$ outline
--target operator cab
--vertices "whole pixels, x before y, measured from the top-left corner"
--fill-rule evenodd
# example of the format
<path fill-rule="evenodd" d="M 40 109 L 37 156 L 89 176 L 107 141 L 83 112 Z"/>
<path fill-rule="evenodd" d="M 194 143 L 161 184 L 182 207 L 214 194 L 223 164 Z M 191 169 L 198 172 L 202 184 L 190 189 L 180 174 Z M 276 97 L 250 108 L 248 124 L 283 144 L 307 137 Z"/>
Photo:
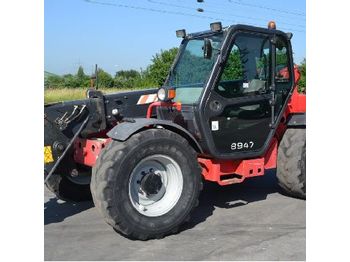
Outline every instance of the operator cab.
<path fill-rule="evenodd" d="M 269 28 L 261 28 L 243 25 L 238 25 L 222 28 L 220 23 L 212 23 L 211 30 L 187 35 L 183 29 L 179 34 L 183 39 L 177 56 L 164 85 L 165 90 L 174 90 L 174 98 L 170 101 L 180 103 L 182 107 L 181 113 L 176 114 L 158 110 L 158 117 L 172 120 L 183 126 L 192 133 L 207 154 L 219 158 L 229 158 L 256 157 L 264 153 L 273 136 L 276 126 L 279 122 L 293 88 L 294 82 L 293 61 L 290 41 L 291 35 L 278 31 L 274 23 L 269 23 Z"/>

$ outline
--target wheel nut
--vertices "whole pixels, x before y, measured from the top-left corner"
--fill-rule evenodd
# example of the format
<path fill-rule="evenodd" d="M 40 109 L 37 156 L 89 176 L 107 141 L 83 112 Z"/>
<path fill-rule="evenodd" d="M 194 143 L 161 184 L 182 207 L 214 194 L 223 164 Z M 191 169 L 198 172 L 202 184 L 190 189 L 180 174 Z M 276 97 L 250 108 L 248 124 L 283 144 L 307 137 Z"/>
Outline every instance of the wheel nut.
<path fill-rule="evenodd" d="M 63 152 L 65 148 L 65 146 L 62 142 L 56 141 L 53 143 L 53 148 L 58 151 L 61 152 Z"/>
<path fill-rule="evenodd" d="M 119 114 L 119 110 L 117 108 L 113 108 L 115 109 L 112 109 L 112 115 L 117 116 Z"/>

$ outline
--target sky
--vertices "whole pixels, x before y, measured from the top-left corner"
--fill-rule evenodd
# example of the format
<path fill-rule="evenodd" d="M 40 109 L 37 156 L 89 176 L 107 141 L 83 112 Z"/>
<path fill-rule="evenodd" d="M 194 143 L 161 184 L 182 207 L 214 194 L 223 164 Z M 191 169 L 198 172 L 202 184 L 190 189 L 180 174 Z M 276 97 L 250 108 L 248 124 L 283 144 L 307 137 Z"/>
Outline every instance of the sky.
<path fill-rule="evenodd" d="M 295 63 L 299 63 L 306 57 L 306 15 L 305 0 L 284 1 L 280 0 L 206 0 L 202 3 L 198 3 L 197 0 L 58 0 L 44 0 L 44 69 L 49 72 L 61 75 L 69 73 L 75 74 L 79 66 L 83 67 L 86 74 L 92 74 L 95 64 L 114 76 L 116 71 L 132 69 L 145 69 L 151 62 L 153 56 L 163 50 L 179 46 L 181 39 L 176 38 L 175 31 L 179 29 L 186 29 L 187 33 L 208 30 L 211 22 L 221 21 L 224 27 L 235 24 L 245 24 L 266 27 L 269 20 L 275 21 L 279 30 L 293 33 L 292 43 Z M 204 12 L 198 12 L 197 8 L 201 8 Z"/>

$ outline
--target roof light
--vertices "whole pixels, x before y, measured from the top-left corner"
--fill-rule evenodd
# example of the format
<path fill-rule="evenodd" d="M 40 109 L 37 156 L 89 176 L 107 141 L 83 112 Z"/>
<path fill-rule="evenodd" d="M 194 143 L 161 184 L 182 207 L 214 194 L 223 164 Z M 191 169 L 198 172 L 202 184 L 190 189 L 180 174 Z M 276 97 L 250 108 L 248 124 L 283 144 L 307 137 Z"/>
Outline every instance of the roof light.
<path fill-rule="evenodd" d="M 268 24 L 268 29 L 274 29 L 275 31 L 276 27 L 276 23 L 274 21 L 270 21 Z"/>
<path fill-rule="evenodd" d="M 214 31 L 218 32 L 222 30 L 222 26 L 221 22 L 213 22 L 215 23 L 211 23 L 210 26 L 211 31 Z"/>
<path fill-rule="evenodd" d="M 186 37 L 186 33 L 185 29 L 180 29 L 182 30 L 177 30 L 176 32 L 176 36 L 180 38 L 185 38 Z"/>

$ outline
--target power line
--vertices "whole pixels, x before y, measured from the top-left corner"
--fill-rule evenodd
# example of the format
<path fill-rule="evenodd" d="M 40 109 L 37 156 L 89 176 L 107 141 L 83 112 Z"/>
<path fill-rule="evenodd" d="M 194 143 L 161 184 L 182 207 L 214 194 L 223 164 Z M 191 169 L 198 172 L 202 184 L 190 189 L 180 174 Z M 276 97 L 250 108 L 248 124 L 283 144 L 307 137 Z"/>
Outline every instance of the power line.
<path fill-rule="evenodd" d="M 278 14 L 274 15 L 274 16 L 278 15 L 278 17 L 289 20 L 294 19 L 293 22 L 296 18 L 299 20 L 305 20 L 305 15 L 304 13 L 297 13 L 298 15 L 295 15 L 294 12 L 287 11 L 279 9 L 276 9 L 265 6 L 261 6 L 257 7 L 256 5 L 252 6 L 249 6 L 255 8 L 266 7 L 268 11 L 269 10 L 273 9 L 277 11 L 283 11 Z M 221 10 L 230 10 L 231 8 L 235 3 L 228 1 L 220 1 L 220 3 L 217 2 L 219 1 L 215 1 L 215 4 L 212 3 L 208 1 L 204 1 L 198 4 L 205 9 L 205 7 L 209 7 L 218 8 Z M 189 0 L 176 0 L 176 2 L 186 3 L 186 6 L 189 2 Z M 238 0 L 240 1 L 235 1 L 241 3 L 244 5 L 246 3 L 242 3 L 242 0 Z M 302 15 L 303 16 L 298 16 L 300 15 L 298 14 Z"/>
<path fill-rule="evenodd" d="M 187 13 L 174 11 L 170 11 L 161 9 L 150 8 L 138 6 L 121 4 L 106 2 L 95 0 L 83 0 L 86 2 L 92 4 L 107 6 L 112 6 L 117 7 L 128 8 L 132 9 L 139 10 L 154 12 L 168 14 L 172 14 L 177 15 L 194 17 L 203 19 L 207 19 L 219 21 L 227 21 L 231 23 L 241 23 L 235 20 L 231 19 L 229 19 L 217 18 L 213 17 Z M 305 31 L 295 29 L 285 28 L 281 27 L 280 29 L 285 30 L 297 32 L 303 32 Z M 252 24 L 252 25 L 261 27 L 263 25 L 256 24 Z"/>
<path fill-rule="evenodd" d="M 231 14 L 220 12 L 214 11 L 208 10 L 210 11 L 204 10 L 206 13 L 210 13 L 223 15 L 232 16 L 243 18 L 254 21 L 258 20 L 267 22 L 268 19 L 252 17 L 239 15 L 231 13 Z M 194 8 L 186 6 L 179 5 L 162 2 L 153 0 L 147 0 L 148 2 L 161 5 L 175 7 L 191 10 L 194 10 Z M 306 28 L 302 25 L 289 23 L 283 22 L 279 22 L 279 24 L 281 24 L 298 27 L 303 29 Z"/>
<path fill-rule="evenodd" d="M 252 4 L 239 1 L 231 0 L 227 0 L 231 3 L 238 5 L 253 7 L 254 7 L 267 10 L 283 13 L 295 15 L 300 16 L 305 16 L 305 13 L 301 13 L 293 12 L 285 10 L 278 9 L 265 6 L 261 5 Z"/>
<path fill-rule="evenodd" d="M 178 15 L 195 17 L 204 19 L 219 20 L 221 19 L 219 18 L 217 18 L 206 16 L 191 14 L 180 12 L 164 10 L 160 9 L 148 8 L 144 7 L 136 6 L 121 4 L 105 2 L 93 0 L 83 0 L 88 3 L 100 5 L 111 6 L 140 10 L 155 12 L 169 14 L 173 14 Z M 234 22 L 236 21 L 232 20 L 230 20 Z"/>
<path fill-rule="evenodd" d="M 215 8 L 220 7 L 224 9 L 225 10 L 229 10 L 233 7 L 233 3 L 227 1 L 223 2 L 220 3 L 220 5 L 216 4 L 209 3 L 206 1 L 204 5 Z M 291 20 L 292 18 L 294 22 L 296 18 L 299 20 L 305 20 L 305 17 L 297 16 L 289 14 L 286 14 L 280 13 L 278 14 L 277 14 L 279 18 L 284 19 Z M 179 1 L 183 2 L 186 0 L 176 0 Z M 275 14 L 274 16 L 276 16 Z"/>

